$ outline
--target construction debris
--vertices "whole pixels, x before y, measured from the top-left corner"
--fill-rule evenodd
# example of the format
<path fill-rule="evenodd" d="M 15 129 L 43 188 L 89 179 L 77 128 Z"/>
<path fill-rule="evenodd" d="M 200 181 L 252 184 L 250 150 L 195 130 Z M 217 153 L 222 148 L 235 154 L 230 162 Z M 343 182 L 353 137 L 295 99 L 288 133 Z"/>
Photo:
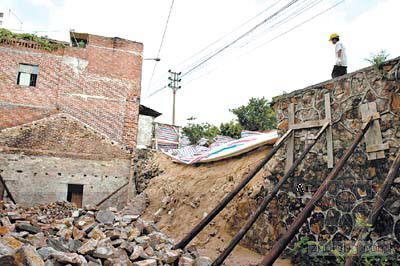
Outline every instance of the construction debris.
<path fill-rule="evenodd" d="M 60 202 L 28 208 L 22 208 L 12 203 L 0 202 L 0 265 L 30 265 L 34 266 L 67 265 L 124 265 L 141 266 L 174 265 L 200 266 L 211 265 L 211 259 L 199 256 L 197 252 L 192 249 L 187 252 L 180 250 L 173 250 L 173 241 L 159 231 L 153 223 L 144 220 L 127 208 L 121 211 L 111 208 L 104 210 L 99 210 L 93 206 L 87 206 L 83 209 L 77 209 L 68 202 Z"/>

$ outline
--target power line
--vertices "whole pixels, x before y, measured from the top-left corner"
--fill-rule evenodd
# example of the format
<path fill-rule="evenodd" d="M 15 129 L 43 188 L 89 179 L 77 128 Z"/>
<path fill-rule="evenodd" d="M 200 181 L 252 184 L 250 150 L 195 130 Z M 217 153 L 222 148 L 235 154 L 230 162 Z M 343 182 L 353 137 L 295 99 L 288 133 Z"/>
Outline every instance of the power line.
<path fill-rule="evenodd" d="M 177 66 L 183 65 L 186 62 L 200 54 L 205 51 L 209 48 L 213 46 L 215 44 L 221 41 L 225 38 L 230 35 L 257 18 L 263 14 L 268 11 L 280 2 L 283 0 L 277 0 L 277 1 L 270 5 L 262 11 L 257 14 L 251 18 L 247 20 L 237 27 L 231 31 L 225 34 L 221 37 L 211 43 L 194 54 L 177 64 Z"/>
<path fill-rule="evenodd" d="M 259 34 L 263 34 L 267 32 L 272 30 L 272 29 L 280 26 L 296 18 L 322 2 L 323 0 L 312 0 L 309 2 L 304 2 L 305 4 L 298 9 L 291 13 L 286 17 L 276 23 L 272 25 L 266 30 Z M 214 71 L 212 70 L 207 72 L 205 73 L 207 74 L 194 78 L 195 79 L 189 81 L 188 83 L 190 83 L 194 80 L 196 80 L 212 73 Z M 241 48 L 248 44 L 248 43 L 252 41 L 250 40 L 240 47 Z M 249 54 L 252 50 L 251 51 L 237 57 L 242 57 L 245 55 Z M 272 41 L 278 38 L 274 37 Z M 295 26 L 299 27 L 302 25 L 297 25 Z M 279 37 L 285 34 L 282 34 L 277 37 Z"/>
<path fill-rule="evenodd" d="M 286 31 L 278 35 L 264 43 L 256 47 L 252 50 L 249 52 L 251 52 L 283 36 L 302 26 L 307 23 L 322 15 L 338 6 L 346 1 L 344 0 L 342 0 L 338 2 L 326 9 L 321 12 L 320 12 L 308 19 L 300 23 Z"/>
<path fill-rule="evenodd" d="M 214 53 L 201 62 L 196 65 L 181 75 L 183 77 L 189 74 L 210 60 L 214 57 L 230 47 L 248 35 L 253 32 L 268 21 L 276 16 L 280 13 L 294 4 L 300 0 L 292 0 L 286 5 L 259 23 L 243 34 L 233 40 L 233 41 L 219 49 Z"/>
<path fill-rule="evenodd" d="M 311 21 L 333 9 L 344 2 L 345 2 L 345 0 L 341 0 L 323 11 L 318 13 L 310 18 L 305 20 L 286 31 L 272 38 L 258 46 L 246 53 L 238 57 L 242 57 L 247 55 L 253 52 L 263 46 L 268 44 L 277 39 L 285 35 L 298 28 Z M 192 82 L 210 74 L 214 71 L 212 70 L 205 73 L 205 74 L 195 78 L 185 83 L 186 85 Z"/>
<path fill-rule="evenodd" d="M 297 17 L 296 14 L 301 13 L 313 7 L 317 4 L 323 0 L 311 0 L 311 2 L 306 2 L 309 0 L 305 0 L 304 5 L 301 5 L 304 3 L 300 2 L 297 3 L 300 3 L 300 8 L 295 11 L 276 23 L 266 30 L 262 32 L 263 33 L 270 31 L 271 29 L 287 22 L 288 21 L 292 20 L 293 18 Z M 211 52 L 199 59 L 194 62 L 193 64 L 186 66 L 186 70 L 187 69 L 191 68 L 209 56 L 215 52 L 213 51 Z M 277 1 L 268 8 L 261 12 L 251 19 L 247 20 L 246 22 L 241 25 L 242 26 L 251 21 L 281 1 Z M 268 23 L 269 23 L 277 19 L 287 12 L 284 10 L 277 15 L 269 20 Z M 246 45 L 250 42 L 257 36 L 262 35 L 260 34 L 262 33 L 258 33 L 257 35 L 250 39 L 244 44 L 240 46 L 240 48 L 244 47 Z M 236 29 L 225 35 L 226 36 L 236 31 Z M 219 41 L 215 41 L 214 43 L 218 42 Z M 204 51 L 207 47 L 203 49 Z M 224 38 L 219 38 L 222 39 Z"/>
<path fill-rule="evenodd" d="M 168 27 L 170 19 L 174 4 L 175 0 L 172 0 L 169 10 L 169 11 L 165 25 L 159 48 L 157 54 L 156 58 L 160 58 L 161 51 L 164 43 Z M 152 74 L 149 82 L 148 89 L 151 87 L 152 83 L 155 73 L 158 64 L 155 62 L 152 72 Z"/>
<path fill-rule="evenodd" d="M 145 99 L 149 98 L 153 96 L 159 92 L 169 87 L 166 85 L 156 90 L 150 94 L 144 97 L 144 99 Z"/>
<path fill-rule="evenodd" d="M 263 35 L 280 26 L 285 24 L 301 15 L 318 5 L 325 0 L 312 0 L 308 2 L 306 1 L 302 6 L 300 5 L 298 9 L 289 14 L 285 17 L 258 34 L 259 37 L 259 35 Z M 250 43 L 253 40 L 249 40 L 240 47 L 243 47 Z M 252 38 L 256 38 L 258 36 L 256 36 Z"/>
<path fill-rule="evenodd" d="M 284 11 L 290 7 L 294 4 L 300 0 L 291 0 L 289 3 L 282 7 L 271 15 L 264 19 L 259 23 L 254 26 L 243 34 L 236 38 L 228 44 L 222 47 L 211 53 L 198 63 L 194 64 L 193 66 L 189 66 L 190 70 L 185 72 L 182 76 L 182 77 L 189 74 L 210 60 L 214 57 L 230 47 L 245 37 L 253 32 L 261 26 L 266 23 L 277 17 Z M 144 99 L 151 97 L 156 94 L 168 87 L 167 86 L 163 86 L 150 94 L 149 95 L 144 97 Z M 260 13 L 256 15 L 256 17 L 263 13 L 264 12 L 260 12 Z M 279 1 L 275 2 L 272 6 L 276 5 Z M 251 19 L 247 21 L 251 21 L 253 19 Z"/>
<path fill-rule="evenodd" d="M 315 15 L 308 19 L 300 23 L 286 31 L 278 35 L 259 46 L 247 53 L 241 56 L 241 57 L 257 49 L 262 46 L 267 44 L 287 34 L 294 30 L 311 21 L 341 4 L 346 1 L 345 0 L 341 0 L 332 6 Z M 270 27 L 276 27 L 284 24 L 296 17 L 307 11 L 318 4 L 324 0 L 316 0 L 313 2 L 309 2 L 308 5 L 305 5 L 296 11 L 292 13 L 287 17 L 273 25 Z M 166 88 L 168 86 L 164 86 L 157 90 L 152 93 L 148 96 L 146 98 L 150 97 L 156 94 Z M 202 77 L 206 75 L 202 75 L 190 81 L 189 82 L 189 83 Z M 207 75 L 211 73 L 212 73 L 212 71 L 208 71 Z M 187 72 L 184 75 L 190 74 Z"/>

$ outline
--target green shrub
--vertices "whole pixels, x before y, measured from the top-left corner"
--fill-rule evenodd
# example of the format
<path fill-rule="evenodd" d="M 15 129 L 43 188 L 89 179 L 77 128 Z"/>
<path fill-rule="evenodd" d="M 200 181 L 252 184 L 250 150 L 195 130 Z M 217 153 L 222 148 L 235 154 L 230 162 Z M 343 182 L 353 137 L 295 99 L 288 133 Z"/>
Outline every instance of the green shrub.
<path fill-rule="evenodd" d="M 371 54 L 370 58 L 366 58 L 365 60 L 370 63 L 377 69 L 381 69 L 383 65 L 383 63 L 387 60 L 390 55 L 388 54 L 386 50 L 381 50 L 381 51 L 375 54 Z"/>
<path fill-rule="evenodd" d="M 44 37 L 40 37 L 34 34 L 22 33 L 21 34 L 15 33 L 3 28 L 0 28 L 0 42 L 9 41 L 12 39 L 31 41 L 38 43 L 43 50 L 52 51 L 65 47 L 65 45 L 60 43 L 50 42 L 49 39 L 48 39 Z"/>
<path fill-rule="evenodd" d="M 227 123 L 221 123 L 219 130 L 220 130 L 220 134 L 224 136 L 228 136 L 237 139 L 241 137 L 241 133 L 243 129 L 241 125 L 237 122 L 233 121 L 231 121 Z"/>

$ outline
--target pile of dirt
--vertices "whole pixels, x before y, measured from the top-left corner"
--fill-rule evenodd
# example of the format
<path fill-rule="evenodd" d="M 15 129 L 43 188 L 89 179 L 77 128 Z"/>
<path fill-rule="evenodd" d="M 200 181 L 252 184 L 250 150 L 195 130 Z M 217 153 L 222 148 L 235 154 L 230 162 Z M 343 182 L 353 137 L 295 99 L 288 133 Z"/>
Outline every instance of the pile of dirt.
<path fill-rule="evenodd" d="M 161 233 L 153 223 L 142 219 L 129 208 L 119 211 L 113 207 L 106 210 L 99 210 L 93 206 L 87 206 L 83 209 L 77 209 L 67 202 L 60 202 L 28 208 L 21 208 L 13 204 L 0 201 L 0 265 L 27 265 L 31 266 L 72 265 L 116 265 L 149 266 L 166 265 L 197 266 L 207 266 L 211 264 L 210 258 L 199 256 L 196 250 L 192 249 L 187 252 L 173 249 L 173 240 Z"/>
<path fill-rule="evenodd" d="M 231 191 L 254 166 L 263 159 L 269 148 L 264 147 L 235 158 L 212 163 L 197 165 L 185 165 L 173 163 L 168 157 L 160 153 L 154 154 L 153 159 L 161 169 L 163 173 L 150 181 L 145 191 L 150 201 L 144 215 L 146 219 L 153 220 L 161 230 L 175 239 L 180 240 L 206 215 L 214 208 L 227 193 Z M 196 247 L 200 254 L 215 259 L 230 241 L 232 237 L 244 223 L 253 209 L 257 206 L 257 197 L 269 184 L 265 184 L 264 177 L 267 173 L 265 169 L 252 180 L 235 200 L 231 202 L 225 210 L 191 242 L 190 247 Z M 226 261 L 225 265 L 256 265 L 262 259 L 262 255 L 241 246 L 238 246 Z M 290 265 L 287 261 L 278 265 Z M 238 207 L 248 205 L 244 208 Z"/>

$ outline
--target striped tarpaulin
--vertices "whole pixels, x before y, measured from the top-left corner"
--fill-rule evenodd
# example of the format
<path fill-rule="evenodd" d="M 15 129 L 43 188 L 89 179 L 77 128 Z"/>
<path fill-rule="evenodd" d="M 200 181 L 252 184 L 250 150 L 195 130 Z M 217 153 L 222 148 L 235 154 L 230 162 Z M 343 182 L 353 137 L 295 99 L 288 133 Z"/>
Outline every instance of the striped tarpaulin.
<path fill-rule="evenodd" d="M 171 157 L 174 161 L 186 164 L 205 163 L 225 159 L 245 153 L 255 149 L 261 146 L 274 144 L 277 141 L 278 137 L 277 131 L 272 131 L 265 133 L 249 134 L 251 135 L 240 139 L 232 139 L 228 142 L 228 138 L 217 138 L 219 144 L 210 146 L 210 148 L 202 146 L 191 145 L 178 149 L 173 149 L 168 151 L 164 150 L 164 153 Z"/>
<path fill-rule="evenodd" d="M 241 138 L 244 138 L 250 136 L 258 135 L 263 134 L 262 132 L 254 131 L 243 130 L 241 133 Z"/>
<path fill-rule="evenodd" d="M 214 142 L 210 145 L 210 148 L 214 148 L 231 141 L 235 140 L 236 139 L 227 136 L 223 136 L 219 135 L 214 138 Z"/>
<path fill-rule="evenodd" d="M 180 128 L 176 126 L 164 124 L 157 123 L 156 126 L 156 135 L 157 149 L 166 151 L 170 149 L 177 149 L 179 146 L 179 142 Z"/>

